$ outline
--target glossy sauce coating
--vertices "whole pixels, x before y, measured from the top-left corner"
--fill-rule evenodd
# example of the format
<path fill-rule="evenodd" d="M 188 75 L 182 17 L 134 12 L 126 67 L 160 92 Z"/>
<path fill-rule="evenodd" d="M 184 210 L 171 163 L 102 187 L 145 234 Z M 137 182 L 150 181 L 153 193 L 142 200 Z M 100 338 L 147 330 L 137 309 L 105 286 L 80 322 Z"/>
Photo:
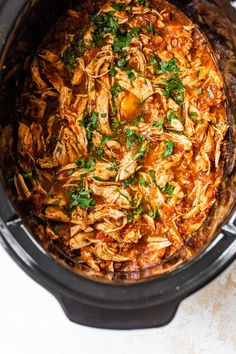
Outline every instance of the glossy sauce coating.
<path fill-rule="evenodd" d="M 28 201 L 30 208 L 39 220 L 38 233 L 58 245 L 77 262 L 85 264 L 97 272 L 104 271 L 133 271 L 147 268 L 163 262 L 180 250 L 183 246 L 201 227 L 215 202 L 222 175 L 221 149 L 227 129 L 222 79 L 216 67 L 208 44 L 195 25 L 174 7 L 163 1 L 150 3 L 144 0 L 126 1 L 102 2 L 98 13 L 88 16 L 88 9 L 70 10 L 54 27 L 42 44 L 31 66 L 31 71 L 22 94 L 19 110 L 22 114 L 18 132 L 18 169 L 14 179 L 19 199 Z"/>

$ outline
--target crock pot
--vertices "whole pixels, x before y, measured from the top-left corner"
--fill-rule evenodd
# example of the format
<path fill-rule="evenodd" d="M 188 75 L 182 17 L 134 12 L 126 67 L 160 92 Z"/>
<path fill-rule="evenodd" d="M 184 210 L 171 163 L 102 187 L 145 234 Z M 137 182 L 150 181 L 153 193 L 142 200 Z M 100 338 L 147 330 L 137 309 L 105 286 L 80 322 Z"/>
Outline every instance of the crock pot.
<path fill-rule="evenodd" d="M 206 242 L 204 247 L 194 258 L 166 273 L 152 276 L 147 278 L 140 276 L 135 278 L 123 277 L 112 279 L 99 279 L 80 272 L 75 272 L 69 264 L 57 259 L 41 245 L 30 231 L 27 218 L 15 202 L 11 171 L 14 161 L 14 144 L 16 103 L 24 78 L 24 68 L 52 24 L 76 1 L 56 0 L 0 0 L 0 50 L 1 54 L 0 65 L 1 70 L 0 83 L 0 140 L 1 152 L 0 161 L 1 173 L 0 196 L 0 240 L 2 245 L 12 257 L 29 275 L 53 294 L 59 301 L 70 320 L 84 325 L 102 328 L 123 329 L 145 328 L 162 326 L 171 321 L 181 301 L 186 297 L 208 283 L 229 265 L 236 258 L 236 220 L 235 205 L 236 185 L 235 158 L 236 80 L 236 12 L 230 2 L 226 0 L 216 1 L 170 1 L 198 24 L 207 37 L 217 54 L 218 66 L 224 78 L 230 129 L 227 137 L 228 141 L 226 154 L 225 181 L 217 204 L 210 216 L 211 222 L 204 229 Z"/>

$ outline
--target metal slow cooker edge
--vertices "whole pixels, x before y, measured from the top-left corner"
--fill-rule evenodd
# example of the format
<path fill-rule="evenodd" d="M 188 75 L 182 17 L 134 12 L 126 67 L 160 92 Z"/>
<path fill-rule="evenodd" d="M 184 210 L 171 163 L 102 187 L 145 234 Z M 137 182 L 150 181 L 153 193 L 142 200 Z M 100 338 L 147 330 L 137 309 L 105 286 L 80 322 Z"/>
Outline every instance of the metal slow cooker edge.
<path fill-rule="evenodd" d="M 35 280 L 51 292 L 60 302 L 67 316 L 73 321 L 84 325 L 102 328 L 118 329 L 145 328 L 162 326 L 168 323 L 174 316 L 181 300 L 206 284 L 219 274 L 236 256 L 236 229 L 234 225 L 235 215 L 223 229 L 221 234 L 200 254 L 190 262 L 170 273 L 151 279 L 130 284 L 114 284 L 101 282 L 86 278 L 74 273 L 55 261 L 40 245 L 28 231 L 9 200 L 2 186 L 0 184 L 0 239 L 3 246 L 20 267 Z M 4 25 L 1 36 L 0 49 L 2 51 L 9 35 L 13 27 L 19 25 L 17 20 L 19 13 L 29 11 L 30 7 L 29 3 L 36 5 L 37 1 L 17 0 L 0 1 L 0 23 Z"/>

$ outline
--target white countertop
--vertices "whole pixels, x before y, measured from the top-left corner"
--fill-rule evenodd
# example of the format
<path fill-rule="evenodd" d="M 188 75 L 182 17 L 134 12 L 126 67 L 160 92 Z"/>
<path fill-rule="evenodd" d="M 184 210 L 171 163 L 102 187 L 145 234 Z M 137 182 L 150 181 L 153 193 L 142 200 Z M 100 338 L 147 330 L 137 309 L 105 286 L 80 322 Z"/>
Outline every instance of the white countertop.
<path fill-rule="evenodd" d="M 147 354 L 151 353 L 172 354 L 236 354 L 236 262 L 215 280 L 207 286 L 182 302 L 175 318 L 168 326 L 156 329 L 125 331 L 115 331 L 95 329 L 85 327 L 71 323 L 65 316 L 59 304 L 55 298 L 31 279 L 20 269 L 0 246 L 0 276 L 1 280 L 0 297 L 0 354 L 7 354 L 131 354 Z"/>

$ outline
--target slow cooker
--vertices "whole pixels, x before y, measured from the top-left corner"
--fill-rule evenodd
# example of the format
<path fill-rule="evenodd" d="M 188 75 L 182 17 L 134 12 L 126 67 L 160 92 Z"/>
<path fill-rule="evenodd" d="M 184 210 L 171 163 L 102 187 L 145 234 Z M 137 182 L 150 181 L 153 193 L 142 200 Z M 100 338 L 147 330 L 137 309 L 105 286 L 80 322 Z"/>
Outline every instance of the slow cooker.
<path fill-rule="evenodd" d="M 207 37 L 216 54 L 218 66 L 224 79 L 227 103 L 229 130 L 227 137 L 227 146 L 224 182 L 216 205 L 212 211 L 203 230 L 205 247 L 189 261 L 178 265 L 168 272 L 147 277 L 143 274 L 139 274 L 134 277 L 128 275 L 112 278 L 97 278 L 91 274 L 73 269 L 71 264 L 44 247 L 30 231 L 29 223 L 22 207 L 18 206 L 15 200 L 15 192 L 12 187 L 12 168 L 14 164 L 15 148 L 14 142 L 16 119 L 16 102 L 24 81 L 25 69 L 28 59 L 32 58 L 42 39 L 54 22 L 77 1 L 57 0 L 0 0 L 0 66 L 1 70 L 0 79 L 0 144 L 1 148 L 0 165 L 1 170 L 0 199 L 0 240 L 2 245 L 23 270 L 54 295 L 59 301 L 70 320 L 79 324 L 101 328 L 122 329 L 148 328 L 162 326 L 170 322 L 183 299 L 208 283 L 227 267 L 236 257 L 236 218 L 235 207 L 236 183 L 235 156 L 236 84 L 236 11 L 233 4 L 226 0 L 209 0 L 189 1 L 171 0 L 170 2 L 181 10 L 196 23 Z"/>

